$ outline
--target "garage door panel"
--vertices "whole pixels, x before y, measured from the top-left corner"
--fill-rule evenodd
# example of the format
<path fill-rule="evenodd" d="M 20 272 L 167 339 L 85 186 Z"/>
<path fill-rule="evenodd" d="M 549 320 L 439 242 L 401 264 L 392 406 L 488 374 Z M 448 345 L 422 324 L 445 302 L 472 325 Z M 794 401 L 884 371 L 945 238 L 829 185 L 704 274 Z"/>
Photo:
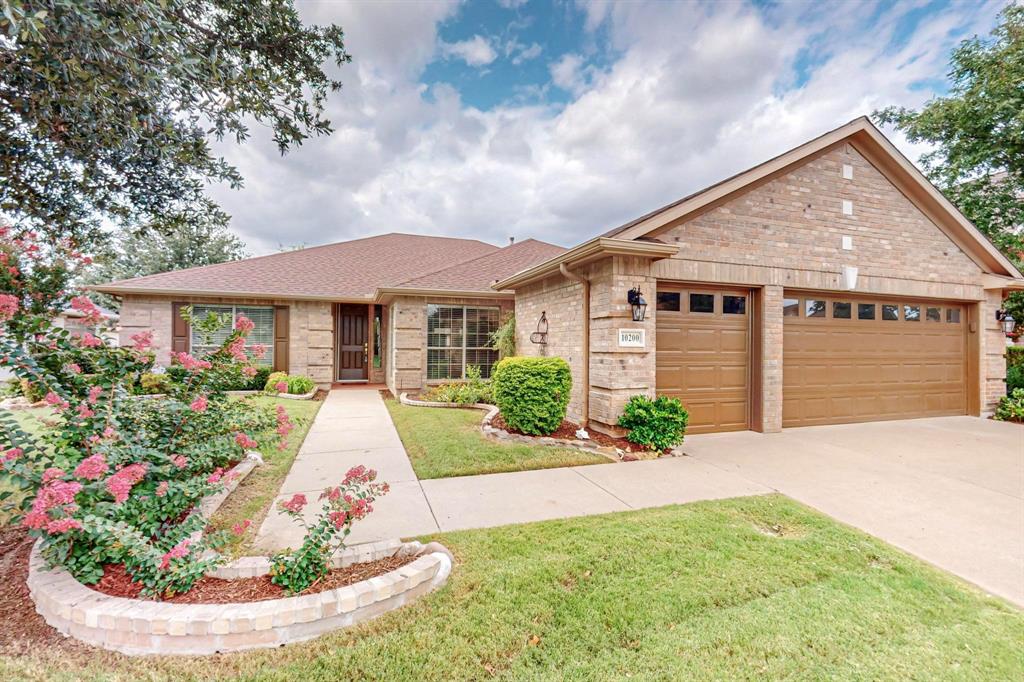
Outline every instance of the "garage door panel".
<path fill-rule="evenodd" d="M 964 323 L 948 323 L 944 309 L 940 321 L 881 320 L 881 305 L 888 303 L 903 311 L 903 301 L 793 294 L 787 292 L 785 297 L 828 301 L 824 318 L 784 317 L 783 352 L 783 426 L 790 426 L 863 421 L 966 413 L 966 344 Z M 832 300 L 853 303 L 854 318 L 831 318 Z M 880 316 L 874 320 L 861 320 L 856 317 L 857 303 L 873 303 Z M 966 314 L 961 304 L 945 304 L 960 311 L 953 318 L 966 321 Z M 935 303 L 910 302 L 923 310 Z"/>

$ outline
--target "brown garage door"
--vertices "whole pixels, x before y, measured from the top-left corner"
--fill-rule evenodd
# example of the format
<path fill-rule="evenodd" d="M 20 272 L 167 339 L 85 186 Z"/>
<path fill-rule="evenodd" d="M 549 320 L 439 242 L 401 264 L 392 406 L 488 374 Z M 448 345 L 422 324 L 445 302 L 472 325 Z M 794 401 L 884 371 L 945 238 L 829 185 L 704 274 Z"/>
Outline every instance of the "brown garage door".
<path fill-rule="evenodd" d="M 656 351 L 657 393 L 680 398 L 690 415 L 688 433 L 744 430 L 749 426 L 749 322 L 751 301 L 748 290 L 696 288 L 659 283 L 656 307 Z"/>
<path fill-rule="evenodd" d="M 783 427 L 962 414 L 966 414 L 966 310 L 962 304 L 831 296 L 786 292 L 784 304 L 784 332 Z"/>

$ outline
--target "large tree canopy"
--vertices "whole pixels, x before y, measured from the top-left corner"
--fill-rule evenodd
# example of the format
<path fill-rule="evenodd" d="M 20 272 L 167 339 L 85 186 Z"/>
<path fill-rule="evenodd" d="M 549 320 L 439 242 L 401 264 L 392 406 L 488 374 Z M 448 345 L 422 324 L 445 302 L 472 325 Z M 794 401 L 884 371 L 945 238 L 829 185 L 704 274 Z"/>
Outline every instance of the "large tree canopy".
<path fill-rule="evenodd" d="M 226 216 L 203 194 L 207 181 L 224 181 L 235 187 L 243 181 L 237 171 L 210 150 L 210 139 L 228 138 L 243 143 L 253 122 L 269 128 L 282 153 L 311 135 L 330 133 L 330 123 L 324 116 L 324 99 L 341 85 L 326 74 L 323 65 L 331 60 L 340 65 L 349 60 L 340 26 L 304 27 L 289 0 L 0 0 L 0 210 L 19 226 L 41 229 L 52 236 L 69 236 L 86 248 L 107 233 L 98 228 L 104 221 L 129 228 L 169 232 L 194 221 L 226 223 Z"/>
<path fill-rule="evenodd" d="M 951 55 L 950 87 L 948 95 L 930 100 L 920 111 L 891 107 L 874 113 L 875 121 L 891 124 L 905 133 L 910 142 L 930 142 L 936 149 L 922 157 L 921 162 L 929 176 L 965 214 L 982 231 L 1019 266 L 1024 262 L 1024 241 L 1021 228 L 1024 224 L 1024 6 L 1010 5 L 1000 14 L 1000 22 L 988 38 L 975 37 L 960 44 Z"/>

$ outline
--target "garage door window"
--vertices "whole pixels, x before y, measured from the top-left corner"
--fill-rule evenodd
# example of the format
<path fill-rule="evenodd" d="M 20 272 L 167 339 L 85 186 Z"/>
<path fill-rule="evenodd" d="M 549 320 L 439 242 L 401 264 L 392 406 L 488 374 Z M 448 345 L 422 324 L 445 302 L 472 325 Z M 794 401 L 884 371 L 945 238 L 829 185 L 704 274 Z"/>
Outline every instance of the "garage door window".
<path fill-rule="evenodd" d="M 736 314 L 740 315 L 745 314 L 745 310 L 746 296 L 741 296 L 723 295 L 723 314 Z"/>
<path fill-rule="evenodd" d="M 946 322 L 956 324 L 960 323 L 960 308 L 946 308 Z"/>
<path fill-rule="evenodd" d="M 898 305 L 882 304 L 882 319 L 888 321 L 894 321 L 899 319 Z"/>
<path fill-rule="evenodd" d="M 799 317 L 799 299 L 791 298 L 785 298 L 783 302 L 783 315 L 786 317 Z"/>
<path fill-rule="evenodd" d="M 849 302 L 833 302 L 833 319 L 851 319 L 852 311 L 852 304 Z"/>
<path fill-rule="evenodd" d="M 689 311 L 692 313 L 714 313 L 714 294 L 705 294 L 691 293 L 689 296 Z"/>
<path fill-rule="evenodd" d="M 858 305 L 858 319 L 863 320 L 874 320 L 876 317 L 876 304 L 866 304 L 862 303 Z"/>
<path fill-rule="evenodd" d="M 912 305 L 904 305 L 904 321 L 920 321 L 920 306 Z"/>
<path fill-rule="evenodd" d="M 805 301 L 805 317 L 810 318 L 824 318 L 826 315 L 826 302 L 823 300 L 813 300 L 809 299 Z"/>
<path fill-rule="evenodd" d="M 941 312 L 940 308 L 936 307 L 928 307 L 926 310 L 926 321 L 933 322 L 941 322 Z"/>
<path fill-rule="evenodd" d="M 659 292 L 657 295 L 657 300 L 656 309 L 660 311 L 672 311 L 676 312 L 680 311 L 680 294 L 677 292 Z"/>

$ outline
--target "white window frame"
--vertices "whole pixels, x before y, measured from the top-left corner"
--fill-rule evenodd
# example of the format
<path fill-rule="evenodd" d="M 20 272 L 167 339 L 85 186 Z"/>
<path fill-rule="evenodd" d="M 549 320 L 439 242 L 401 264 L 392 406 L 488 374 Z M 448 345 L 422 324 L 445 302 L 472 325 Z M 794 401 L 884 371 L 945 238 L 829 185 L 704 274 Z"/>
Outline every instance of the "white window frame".
<path fill-rule="evenodd" d="M 455 381 L 466 380 L 466 364 L 467 350 L 483 350 L 494 351 L 490 346 L 468 346 L 467 322 L 468 318 L 467 311 L 472 310 L 491 310 L 497 312 L 499 327 L 500 323 L 501 310 L 500 306 L 472 305 L 460 305 L 440 303 L 427 303 L 426 345 L 427 353 L 425 370 L 428 381 Z M 443 308 L 462 309 L 462 341 L 461 346 L 433 346 L 429 345 L 430 330 L 429 326 L 430 312 L 430 307 Z M 457 377 L 430 377 L 430 370 L 429 355 L 431 350 L 440 351 L 448 351 L 461 350 L 461 375 Z"/>

